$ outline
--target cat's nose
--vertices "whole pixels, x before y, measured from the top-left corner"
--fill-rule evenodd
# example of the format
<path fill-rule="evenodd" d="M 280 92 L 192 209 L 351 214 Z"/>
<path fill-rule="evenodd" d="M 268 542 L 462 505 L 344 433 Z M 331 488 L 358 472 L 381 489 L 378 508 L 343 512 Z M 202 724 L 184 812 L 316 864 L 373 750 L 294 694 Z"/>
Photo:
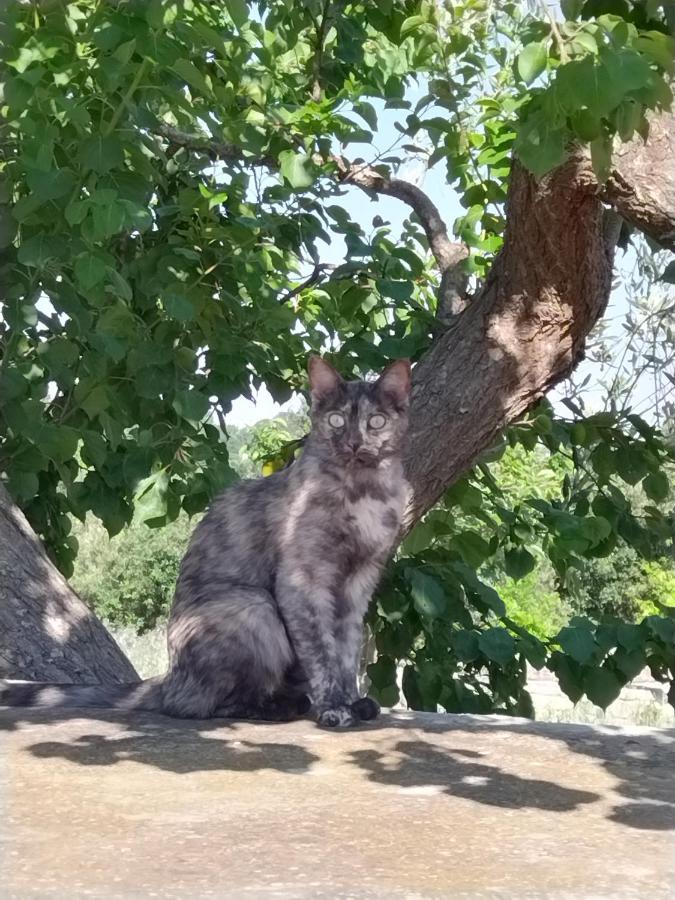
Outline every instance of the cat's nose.
<path fill-rule="evenodd" d="M 361 447 L 362 443 L 360 439 L 351 439 L 348 443 L 349 448 L 355 455 Z"/>

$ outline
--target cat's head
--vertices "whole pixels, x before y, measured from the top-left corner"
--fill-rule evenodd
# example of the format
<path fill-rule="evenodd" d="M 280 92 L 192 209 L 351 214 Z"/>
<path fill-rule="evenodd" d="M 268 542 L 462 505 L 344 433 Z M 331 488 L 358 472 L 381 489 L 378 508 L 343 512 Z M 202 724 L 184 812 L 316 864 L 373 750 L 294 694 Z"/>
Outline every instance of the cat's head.
<path fill-rule="evenodd" d="M 311 357 L 309 363 L 309 377 L 311 394 L 312 444 L 316 451 L 347 466 L 362 467 L 374 467 L 384 460 L 400 454 L 408 422 L 408 406 L 410 387 L 410 361 L 401 359 L 390 364 L 375 382 L 357 381 L 345 381 L 329 363 L 318 357 Z"/>

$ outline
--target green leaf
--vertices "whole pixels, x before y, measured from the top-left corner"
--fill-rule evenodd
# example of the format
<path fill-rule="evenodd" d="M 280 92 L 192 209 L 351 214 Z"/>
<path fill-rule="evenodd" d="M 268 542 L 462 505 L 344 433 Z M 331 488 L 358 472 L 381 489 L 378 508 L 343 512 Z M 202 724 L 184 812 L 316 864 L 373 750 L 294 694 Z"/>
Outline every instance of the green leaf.
<path fill-rule="evenodd" d="M 494 627 L 481 632 L 478 639 L 478 644 L 481 651 L 486 656 L 503 667 L 508 665 L 514 659 L 516 652 L 516 644 L 515 640 L 511 634 L 503 628 Z"/>
<path fill-rule="evenodd" d="M 244 25 L 248 22 L 249 16 L 248 6 L 245 0 L 227 0 L 227 8 L 230 16 L 233 22 L 238 29 L 242 29 Z"/>
<path fill-rule="evenodd" d="M 417 524 L 404 541 L 402 545 L 402 552 L 406 555 L 416 555 L 428 547 L 432 542 L 434 538 L 434 528 L 433 523 L 425 521 Z"/>
<path fill-rule="evenodd" d="M 84 200 L 77 200 L 69 204 L 64 211 L 64 215 L 69 225 L 75 225 L 79 224 L 85 219 L 88 212 L 92 205 L 91 200 L 88 199 Z"/>
<path fill-rule="evenodd" d="M 479 535 L 475 532 L 471 531 L 463 531 L 453 537 L 452 542 L 453 547 L 457 550 L 468 565 L 475 569 L 479 568 L 486 559 L 491 555 L 491 550 L 487 542 Z"/>
<path fill-rule="evenodd" d="M 628 682 L 636 678 L 645 667 L 646 663 L 646 656 L 643 650 L 639 649 L 628 651 L 620 647 L 612 656 L 612 660 Z"/>
<path fill-rule="evenodd" d="M 367 675 L 372 685 L 379 690 L 396 683 L 397 678 L 396 661 L 390 657 L 383 654 L 378 656 L 376 662 L 372 663 L 367 666 Z"/>
<path fill-rule="evenodd" d="M 158 472 L 154 473 L 139 483 L 134 498 L 134 517 L 140 522 L 145 522 L 165 516 L 167 512 L 167 497 L 169 485 L 169 476 L 165 468 Z"/>
<path fill-rule="evenodd" d="M 206 415 L 210 407 L 209 399 L 196 389 L 191 390 L 181 390 L 177 391 L 172 405 L 177 414 L 188 421 L 195 423 L 200 422 Z"/>
<path fill-rule="evenodd" d="M 577 19 L 583 9 L 585 0 L 561 0 L 560 6 L 564 16 L 567 20 L 572 21 Z"/>
<path fill-rule="evenodd" d="M 42 202 L 60 198 L 72 191 L 76 181 L 75 173 L 68 167 L 44 172 L 40 170 L 29 170 L 27 174 L 27 181 L 32 192 L 38 195 Z"/>
<path fill-rule="evenodd" d="M 547 657 L 547 652 L 546 645 L 534 635 L 526 633 L 519 634 L 518 640 L 518 647 L 528 661 L 535 669 L 540 670 L 544 667 Z"/>
<path fill-rule="evenodd" d="M 79 437 L 78 432 L 73 428 L 64 425 L 42 424 L 37 431 L 35 442 L 43 454 L 57 463 L 62 463 L 73 458 L 77 448 Z"/>
<path fill-rule="evenodd" d="M 79 402 L 80 407 L 84 410 L 88 417 L 93 420 L 104 410 L 110 405 L 110 400 L 107 389 L 105 385 L 97 385 L 90 390 L 83 394 L 82 398 Z"/>
<path fill-rule="evenodd" d="M 673 262 L 669 262 L 661 276 L 661 281 L 672 284 L 675 284 L 675 261 L 671 261 Z"/>
<path fill-rule="evenodd" d="M 113 290 L 116 295 L 126 301 L 130 303 L 133 299 L 133 294 L 131 286 L 123 276 L 114 269 L 109 269 L 107 273 Z M 106 290 L 110 290 L 108 287 Z"/>
<path fill-rule="evenodd" d="M 142 233 L 146 231 L 152 226 L 153 218 L 150 209 L 130 200 L 119 200 L 125 211 L 125 218 L 127 227 L 132 230 L 136 230 Z"/>
<path fill-rule="evenodd" d="M 616 452 L 615 456 L 617 473 L 623 480 L 632 485 L 636 484 L 647 475 L 649 468 L 649 463 L 647 457 L 643 448 L 634 444 L 628 447 L 620 447 Z"/>
<path fill-rule="evenodd" d="M 570 114 L 585 107 L 596 117 L 607 116 L 618 104 L 622 98 L 622 93 L 603 66 L 592 57 L 588 56 L 581 60 L 576 60 L 562 65 L 557 69 L 554 90 L 558 103 Z"/>
<path fill-rule="evenodd" d="M 656 502 L 660 502 L 666 500 L 670 493 L 670 484 L 667 476 L 663 471 L 658 471 L 648 475 L 643 479 L 642 486 L 648 497 Z"/>
<path fill-rule="evenodd" d="M 564 129 L 549 121 L 548 117 L 539 115 L 528 118 L 519 129 L 516 145 L 516 150 L 521 161 L 535 176 L 540 177 L 563 162 L 566 156 L 566 149 L 565 145 L 567 135 Z"/>
<path fill-rule="evenodd" d="M 25 503 L 33 498 L 38 493 L 39 487 L 39 483 L 37 475 L 33 472 L 27 471 L 23 471 L 12 468 L 8 473 L 8 480 L 7 485 L 10 493 L 15 499 L 21 503 Z"/>
<path fill-rule="evenodd" d="M 189 86 L 196 89 L 203 94 L 207 96 L 212 94 L 211 88 L 202 74 L 196 66 L 187 59 L 181 58 L 176 61 L 172 67 L 177 74 L 186 81 Z"/>
<path fill-rule="evenodd" d="M 90 289 L 101 282 L 106 276 L 107 267 L 101 257 L 94 253 L 86 253 L 79 254 L 75 261 L 74 270 L 75 277 L 80 287 L 85 291 Z"/>
<path fill-rule="evenodd" d="M 104 240 L 120 231 L 125 226 L 126 213 L 125 208 L 118 201 L 114 201 L 105 205 L 95 205 L 93 211 L 93 229 L 92 236 L 94 240 Z"/>
<path fill-rule="evenodd" d="M 634 47 L 642 53 L 648 56 L 662 68 L 668 72 L 672 73 L 675 67 L 675 38 L 657 31 L 648 31 L 640 33 L 634 43 Z"/>
<path fill-rule="evenodd" d="M 506 609 L 504 603 L 498 593 L 493 588 L 481 581 L 470 567 L 462 563 L 453 563 L 452 568 L 456 573 L 468 591 L 475 595 L 477 602 L 481 602 L 498 616 L 501 617 L 506 614 Z"/>
<path fill-rule="evenodd" d="M 618 698 L 624 683 L 617 677 L 615 673 L 604 667 L 590 669 L 584 673 L 583 684 L 585 693 L 592 702 L 604 710 Z"/>
<path fill-rule="evenodd" d="M 616 112 L 615 117 L 616 127 L 622 141 L 627 142 L 632 138 L 635 132 L 639 128 L 643 114 L 643 109 L 641 104 L 630 98 L 628 98 L 621 103 Z"/>
<path fill-rule="evenodd" d="M 280 173 L 292 188 L 298 189 L 309 188 L 315 180 L 314 167 L 310 156 L 306 154 L 299 154 L 292 150 L 286 150 L 279 154 Z"/>
<path fill-rule="evenodd" d="M 76 344 L 62 337 L 57 336 L 49 340 L 41 342 L 38 346 L 37 351 L 40 358 L 44 360 L 48 367 L 53 370 L 58 370 L 66 368 L 73 365 L 79 357 L 80 353 Z"/>
<path fill-rule="evenodd" d="M 572 703 L 576 704 L 584 694 L 583 679 L 583 671 L 579 665 L 573 660 L 558 651 L 554 651 L 549 661 L 549 668 L 556 674 L 561 689 Z"/>
<path fill-rule="evenodd" d="M 18 261 L 22 264 L 40 269 L 45 267 L 49 261 L 58 259 L 65 249 L 63 243 L 60 239 L 41 233 L 30 238 L 20 244 L 17 254 Z"/>
<path fill-rule="evenodd" d="M 458 659 L 464 662 L 473 662 L 479 655 L 479 636 L 476 631 L 460 630 L 452 633 L 451 643 L 452 649 Z"/>
<path fill-rule="evenodd" d="M 168 292 L 163 297 L 163 305 L 170 316 L 180 321 L 186 322 L 193 321 L 196 316 L 196 309 L 190 297 L 186 295 L 173 292 Z"/>
<path fill-rule="evenodd" d="M 591 452 L 591 464 L 596 473 L 602 481 L 607 481 L 612 474 L 616 471 L 616 459 L 615 454 L 607 443 L 601 443 Z"/>
<path fill-rule="evenodd" d="M 608 80 L 612 85 L 613 90 L 622 98 L 632 91 L 636 91 L 650 84 L 652 80 L 652 71 L 649 63 L 642 55 L 631 49 L 625 47 L 617 50 L 613 48 L 604 48 L 600 54 L 600 59 Z"/>
<path fill-rule="evenodd" d="M 644 621 L 647 626 L 655 636 L 659 638 L 667 644 L 672 645 L 675 641 L 675 622 L 670 619 L 654 615 L 646 617 Z"/>
<path fill-rule="evenodd" d="M 629 652 L 635 651 L 644 644 L 646 635 L 642 626 L 637 624 L 621 623 L 617 627 L 617 639 L 620 645 Z"/>
<path fill-rule="evenodd" d="M 400 38 L 402 40 L 410 34 L 418 29 L 425 24 L 425 19 L 419 15 L 413 15 L 402 22 L 400 30 Z"/>
<path fill-rule="evenodd" d="M 509 550 L 505 553 L 505 570 L 508 576 L 516 580 L 523 578 L 535 568 L 535 558 L 524 548 L 520 547 L 516 547 Z"/>
<path fill-rule="evenodd" d="M 98 134 L 85 141 L 80 147 L 80 160 L 83 166 L 100 174 L 104 174 L 122 165 L 124 159 L 123 146 L 120 140 L 114 135 L 105 136 Z"/>
<path fill-rule="evenodd" d="M 522 50 L 517 59 L 517 65 L 518 71 L 521 77 L 528 85 L 535 80 L 546 69 L 547 59 L 547 51 L 546 44 L 542 42 L 538 42 L 529 44 Z"/>
<path fill-rule="evenodd" d="M 443 615 L 447 607 L 447 598 L 443 587 L 436 578 L 418 569 L 406 569 L 406 576 L 410 584 L 411 593 L 416 610 L 425 618 L 433 619 Z"/>
<path fill-rule="evenodd" d="M 588 663 L 593 657 L 597 649 L 597 645 L 591 632 L 585 628 L 565 626 L 559 633 L 556 638 L 557 643 L 561 646 L 562 650 L 578 663 L 582 665 Z"/>

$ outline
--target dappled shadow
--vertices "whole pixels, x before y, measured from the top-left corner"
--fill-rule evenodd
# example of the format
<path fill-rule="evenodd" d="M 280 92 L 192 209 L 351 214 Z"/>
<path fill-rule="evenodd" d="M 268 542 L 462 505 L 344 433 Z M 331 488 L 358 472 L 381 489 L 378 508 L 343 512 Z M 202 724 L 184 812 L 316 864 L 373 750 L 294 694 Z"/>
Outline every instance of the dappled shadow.
<path fill-rule="evenodd" d="M 495 766 L 469 761 L 481 756 L 462 749 L 447 749 L 418 740 L 398 741 L 394 748 L 397 758 L 392 763 L 390 755 L 374 750 L 355 751 L 351 755 L 351 760 L 368 773 L 368 779 L 387 785 L 398 785 L 405 788 L 422 787 L 435 787 L 450 795 L 489 805 L 514 809 L 536 808 L 557 812 L 568 812 L 584 804 L 595 802 L 600 798 L 598 794 L 564 787 L 553 782 L 520 777 L 504 771 Z"/>
<path fill-rule="evenodd" d="M 136 713 L 132 715 L 101 710 L 32 710 L 21 718 L 25 723 L 55 725 L 67 718 L 105 722 L 126 730 L 110 734 L 87 732 L 86 724 L 82 721 L 82 733 L 71 739 L 36 742 L 27 748 L 33 756 L 45 759 L 59 758 L 86 767 L 108 766 L 130 761 L 178 774 L 208 771 L 250 772 L 260 770 L 273 770 L 290 774 L 301 774 L 309 770 L 318 757 L 303 747 L 289 742 L 269 742 L 262 740 L 239 739 L 234 726 L 230 736 L 221 732 L 236 724 L 222 719 L 204 720 L 173 720 L 166 717 Z M 0 723 L 6 725 L 5 718 L 13 718 L 18 725 L 17 709 L 6 715 L 0 713 Z M 216 730 L 221 733 L 212 737 L 207 732 Z"/>
<path fill-rule="evenodd" d="M 487 731 L 507 732 L 559 743 L 573 753 L 587 756 L 597 760 L 602 770 L 613 778 L 613 792 L 627 802 L 615 802 L 609 815 L 610 820 L 636 829 L 662 831 L 675 829 L 675 729 L 624 728 L 612 726 L 596 726 L 512 720 L 506 717 L 448 716 L 421 713 L 413 716 L 396 716 L 382 724 L 402 730 L 431 735 L 451 732 L 483 734 Z M 425 770 L 424 761 L 415 763 L 404 758 L 401 763 L 402 778 L 416 772 L 422 777 Z M 508 788 L 508 775 L 505 781 L 507 799 L 517 787 Z M 392 779 L 395 773 L 382 773 L 380 768 L 380 776 Z M 377 779 L 377 769 L 370 774 Z M 544 788 L 540 798 L 547 798 Z M 450 751 L 451 755 L 458 756 L 457 751 Z M 449 793 L 457 793 L 453 786 Z"/>
<path fill-rule="evenodd" d="M 601 799 L 595 792 L 561 785 L 553 759 L 549 779 L 527 778 L 486 762 L 483 755 L 465 747 L 448 746 L 447 736 L 484 738 L 487 734 L 512 734 L 535 739 L 526 749 L 531 758 L 537 755 L 537 741 L 541 741 L 541 756 L 551 759 L 551 740 L 569 752 L 593 758 L 601 771 L 611 776 L 611 789 L 602 788 L 602 795 L 611 805 L 606 817 L 615 822 L 639 830 L 675 831 L 675 729 L 633 729 L 533 722 L 497 717 L 396 713 L 360 727 L 359 749 L 354 749 L 353 731 L 320 733 L 336 747 L 345 742 L 344 765 L 355 765 L 373 783 L 460 797 L 481 804 L 509 809 L 538 809 L 562 813 L 580 808 Z M 207 770 L 251 771 L 268 769 L 293 774 L 308 772 L 320 757 L 306 749 L 319 727 L 307 722 L 291 724 L 239 722 L 225 719 L 181 720 L 153 714 L 104 710 L 14 709 L 0 710 L 0 729 L 10 730 L 17 727 L 54 726 L 55 740 L 35 742 L 27 748 L 32 755 L 46 760 L 60 758 L 82 766 L 109 766 L 129 760 L 170 772 L 185 773 Z M 81 727 L 74 738 L 59 740 L 60 723 L 77 718 Z M 369 738 L 385 729 L 394 732 L 382 753 Z M 110 724 L 112 729 L 87 728 L 87 721 Z M 434 735 L 444 735 L 443 742 L 434 742 Z"/>

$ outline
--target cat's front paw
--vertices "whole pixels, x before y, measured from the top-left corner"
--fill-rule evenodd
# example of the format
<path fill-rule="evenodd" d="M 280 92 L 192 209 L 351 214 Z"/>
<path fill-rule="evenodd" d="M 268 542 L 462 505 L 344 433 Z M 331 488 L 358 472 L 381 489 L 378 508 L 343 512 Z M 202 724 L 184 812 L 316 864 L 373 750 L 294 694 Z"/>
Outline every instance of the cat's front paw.
<path fill-rule="evenodd" d="M 362 721 L 370 721 L 376 719 L 380 712 L 380 706 L 376 701 L 369 697 L 361 697 L 351 703 L 351 709 L 356 718 Z"/>
<path fill-rule="evenodd" d="M 324 709 L 318 714 L 317 721 L 320 726 L 333 728 L 337 727 L 341 728 L 357 725 L 359 720 L 348 706 L 340 706 L 332 708 Z"/>

